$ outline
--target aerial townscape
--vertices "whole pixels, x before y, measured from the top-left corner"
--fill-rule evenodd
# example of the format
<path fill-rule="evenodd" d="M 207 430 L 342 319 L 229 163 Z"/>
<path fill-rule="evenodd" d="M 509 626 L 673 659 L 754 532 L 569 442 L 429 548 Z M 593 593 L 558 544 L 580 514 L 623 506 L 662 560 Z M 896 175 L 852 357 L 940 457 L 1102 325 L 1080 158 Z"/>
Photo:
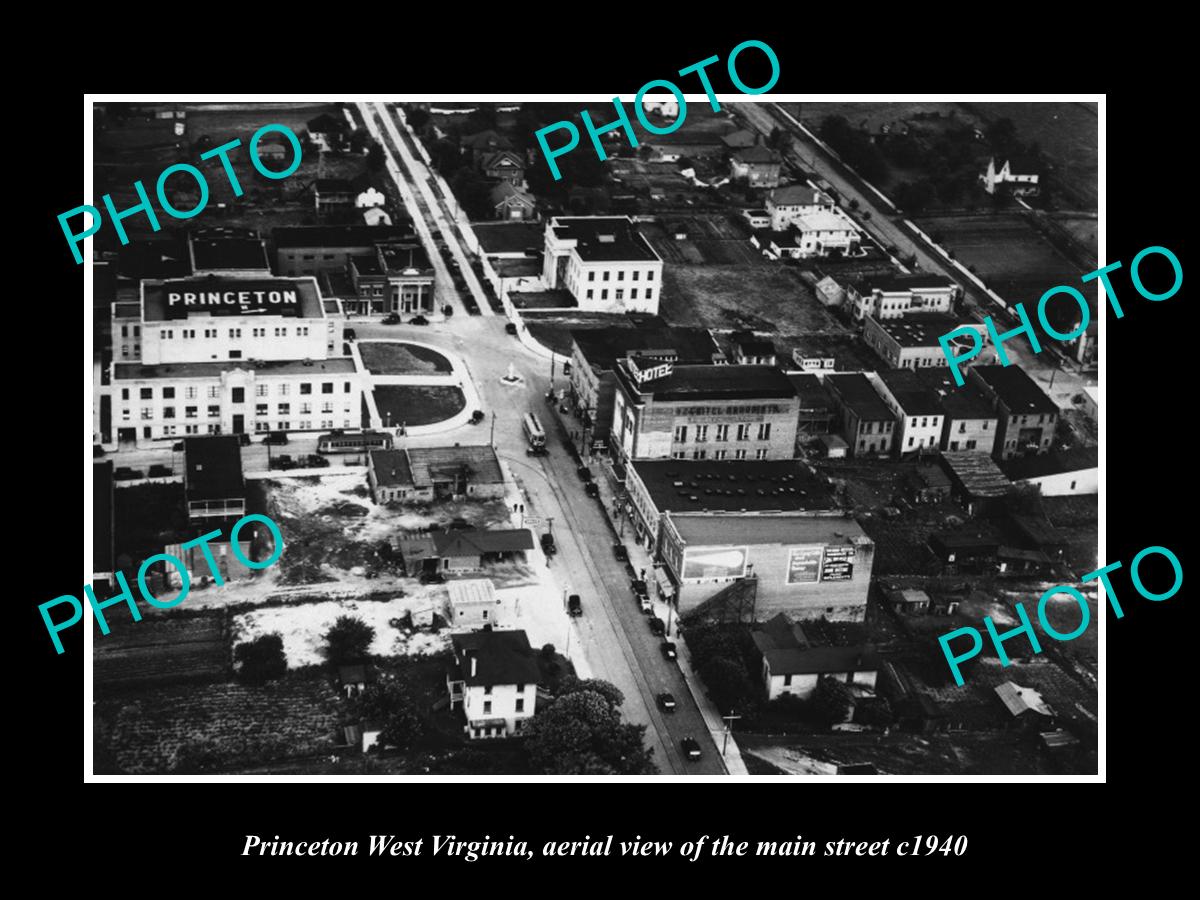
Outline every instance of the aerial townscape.
<path fill-rule="evenodd" d="M 92 642 L 93 764 L 98 775 L 1014 775 L 1096 772 L 1098 675 L 1096 583 L 1083 585 L 1092 627 L 1070 644 L 1021 635 L 975 655 L 956 684 L 937 637 L 987 616 L 1003 631 L 1020 625 L 1014 605 L 1098 568 L 1098 313 L 1066 302 L 1047 308 L 1059 332 L 1081 332 L 1034 353 L 1026 337 L 1011 337 L 999 357 L 983 319 L 1018 326 L 1013 307 L 1097 268 L 1097 106 L 1067 102 L 775 102 L 734 97 L 717 112 L 695 107 L 680 128 L 631 146 L 620 132 L 602 135 L 607 159 L 582 149 L 559 158 L 554 179 L 533 135 L 550 123 L 572 121 L 582 130 L 580 102 L 96 103 L 93 109 L 94 196 L 131 211 L 167 167 L 196 163 L 208 177 L 203 191 L 180 172 L 159 183 L 158 198 L 192 215 L 152 224 L 143 209 L 95 233 L 88 248 L 93 322 L 93 590 L 101 600 L 134 585 L 144 560 L 169 553 L 192 573 L 186 600 L 168 609 L 143 604 L 136 622 L 123 604 L 106 608 L 108 633 Z M 284 180 L 239 165 L 239 191 L 202 154 L 238 138 L 274 170 L 294 158 L 286 138 L 256 133 L 284 124 L 299 139 L 300 163 Z M 981 336 L 958 386 L 938 337 L 966 326 Z M 178 570 L 159 559 L 141 572 L 156 597 L 182 586 Z M 646 96 L 642 113 L 663 129 L 680 115 L 675 100 Z M 1072 632 L 1080 608 L 1070 595 L 1046 609 L 1057 632 Z M 585 104 L 594 122 L 610 122 L 612 104 Z"/>

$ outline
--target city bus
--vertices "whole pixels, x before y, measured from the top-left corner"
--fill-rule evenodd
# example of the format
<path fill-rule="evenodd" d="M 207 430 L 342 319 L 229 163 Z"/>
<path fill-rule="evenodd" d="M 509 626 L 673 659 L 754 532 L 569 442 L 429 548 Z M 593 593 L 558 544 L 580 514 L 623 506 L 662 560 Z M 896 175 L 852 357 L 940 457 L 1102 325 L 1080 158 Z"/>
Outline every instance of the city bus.
<path fill-rule="evenodd" d="M 392 434 L 370 431 L 348 433 L 340 432 L 332 432 L 318 436 L 317 452 L 321 454 L 358 453 L 376 449 L 390 449 L 394 446 Z"/>
<path fill-rule="evenodd" d="M 538 418 L 533 412 L 525 414 L 523 422 L 525 434 L 531 451 L 535 453 L 544 452 L 546 445 L 546 435 Z"/>

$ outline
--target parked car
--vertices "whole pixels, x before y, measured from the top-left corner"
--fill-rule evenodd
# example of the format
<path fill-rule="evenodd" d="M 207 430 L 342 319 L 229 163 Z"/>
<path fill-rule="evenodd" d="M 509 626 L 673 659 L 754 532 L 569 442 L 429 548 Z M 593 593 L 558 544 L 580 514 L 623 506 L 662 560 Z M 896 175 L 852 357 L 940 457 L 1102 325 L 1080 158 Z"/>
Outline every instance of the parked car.
<path fill-rule="evenodd" d="M 540 541 L 543 552 L 548 556 L 555 554 L 557 550 L 553 536 L 551 533 L 546 533 L 541 536 Z"/>
<path fill-rule="evenodd" d="M 650 629 L 653 634 L 661 636 L 665 633 L 665 624 L 662 619 L 656 616 L 652 616 L 649 621 Z"/>
<path fill-rule="evenodd" d="M 562 370 L 564 375 L 570 375 L 572 370 L 571 363 L 564 361 L 562 366 Z"/>
<path fill-rule="evenodd" d="M 681 742 L 681 748 L 686 759 L 690 761 L 695 761 L 701 759 L 702 753 L 699 743 L 693 737 L 686 737 Z"/>
<path fill-rule="evenodd" d="M 444 316 L 448 318 L 452 316 L 454 311 L 453 306 L 449 304 L 444 305 L 442 312 Z"/>
<path fill-rule="evenodd" d="M 621 543 L 614 543 L 613 549 L 616 560 L 622 562 L 627 562 L 629 558 L 627 548 Z"/>
<path fill-rule="evenodd" d="M 518 329 L 516 323 L 510 321 L 506 323 L 505 328 L 506 332 L 510 335 L 518 335 Z"/>
<path fill-rule="evenodd" d="M 578 475 L 584 482 L 588 482 L 592 481 L 593 477 L 592 473 L 589 467 L 585 466 L 580 466 L 577 470 Z"/>
<path fill-rule="evenodd" d="M 631 588 L 636 596 L 648 596 L 648 589 L 646 581 L 641 579 L 633 579 L 631 582 Z"/>
<path fill-rule="evenodd" d="M 272 459 L 272 467 L 285 470 L 297 467 L 291 456 L 287 454 L 283 454 Z"/>
<path fill-rule="evenodd" d="M 316 468 L 327 467 L 331 465 L 330 460 L 324 456 L 316 455 L 307 455 L 303 461 L 303 467 L 310 468 Z"/>
<path fill-rule="evenodd" d="M 356 340 L 356 333 L 355 329 L 351 328 L 346 328 L 344 331 L 344 335 L 345 339 L 351 341 Z"/>
<path fill-rule="evenodd" d="M 568 599 L 568 611 L 571 616 L 578 616 L 582 615 L 582 607 L 580 594 L 571 594 Z"/>
<path fill-rule="evenodd" d="M 96 458 L 102 457 L 105 455 L 105 451 L 103 447 L 97 444 L 98 445 L 93 445 L 93 457 Z"/>
<path fill-rule="evenodd" d="M 409 320 L 409 324 L 421 326 L 429 325 L 429 320 L 422 315 L 418 315 Z"/>
<path fill-rule="evenodd" d="M 479 424 L 484 420 L 485 416 L 484 412 L 481 410 L 475 410 L 472 414 L 470 420 L 472 424 Z"/>
<path fill-rule="evenodd" d="M 474 527 L 472 523 L 466 519 L 461 517 L 452 518 L 447 525 L 447 530 L 472 530 Z"/>
<path fill-rule="evenodd" d="M 672 712 L 676 709 L 676 702 L 672 694 L 668 692 L 662 692 L 657 695 L 657 702 L 659 707 L 665 711 Z"/>
<path fill-rule="evenodd" d="M 180 441 L 176 442 L 172 445 L 172 452 L 183 452 L 184 448 L 184 442 Z"/>
<path fill-rule="evenodd" d="M 445 575 L 441 572 L 433 570 L 423 570 L 418 578 L 421 584 L 440 584 L 446 581 Z"/>
<path fill-rule="evenodd" d="M 653 604 L 648 595 L 642 594 L 640 595 L 636 595 L 640 608 L 643 613 L 653 613 Z"/>
<path fill-rule="evenodd" d="M 115 469 L 113 476 L 114 480 L 133 480 L 143 478 L 143 471 L 125 467 L 119 467 Z"/>
<path fill-rule="evenodd" d="M 663 641 L 660 645 L 660 649 L 664 657 L 669 660 L 673 660 L 677 658 L 677 651 L 676 644 L 671 641 Z"/>
<path fill-rule="evenodd" d="M 395 312 L 389 314 L 382 320 L 382 324 L 387 325 L 395 325 L 400 323 L 400 316 Z"/>
<path fill-rule="evenodd" d="M 173 471 L 170 467 L 160 464 L 155 464 L 150 466 L 148 477 L 154 478 L 157 477 L 168 477 L 172 475 Z"/>
<path fill-rule="evenodd" d="M 250 434 L 244 432 L 239 435 L 239 445 L 243 447 L 248 446 L 252 443 Z"/>
<path fill-rule="evenodd" d="M 586 484 L 585 489 L 586 495 L 592 498 L 599 498 L 600 494 L 598 483 L 591 481 Z"/>
<path fill-rule="evenodd" d="M 263 443 L 275 445 L 286 445 L 289 441 L 288 436 L 286 432 L 269 432 Z"/>

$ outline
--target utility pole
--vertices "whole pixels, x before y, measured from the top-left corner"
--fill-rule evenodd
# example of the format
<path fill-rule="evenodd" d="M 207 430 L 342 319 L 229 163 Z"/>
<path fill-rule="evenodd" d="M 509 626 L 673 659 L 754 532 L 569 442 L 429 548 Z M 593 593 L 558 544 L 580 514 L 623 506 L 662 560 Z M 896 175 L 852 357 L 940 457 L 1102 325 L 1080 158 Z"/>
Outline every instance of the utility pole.
<path fill-rule="evenodd" d="M 497 413 L 493 412 L 491 426 L 491 431 L 489 443 L 493 450 L 495 446 L 494 441 L 494 437 L 496 418 L 496 414 Z"/>
<path fill-rule="evenodd" d="M 731 731 L 731 724 L 733 720 L 741 719 L 741 716 L 735 715 L 731 714 L 721 717 L 725 723 L 724 736 L 722 750 L 722 756 L 724 757 L 726 753 L 729 735 Z"/>

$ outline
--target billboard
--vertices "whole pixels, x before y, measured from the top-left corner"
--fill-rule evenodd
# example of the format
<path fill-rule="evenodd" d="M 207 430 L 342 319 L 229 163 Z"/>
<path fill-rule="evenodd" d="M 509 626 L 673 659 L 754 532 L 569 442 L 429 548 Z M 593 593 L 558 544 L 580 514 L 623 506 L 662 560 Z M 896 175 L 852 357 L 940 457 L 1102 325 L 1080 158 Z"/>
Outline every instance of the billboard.
<path fill-rule="evenodd" d="M 817 582 L 820 570 L 823 550 L 823 546 L 802 546 L 791 548 L 789 552 L 786 582 L 791 584 Z"/>
<path fill-rule="evenodd" d="M 748 554 L 748 548 L 743 546 L 724 548 L 702 548 L 684 550 L 682 573 L 682 579 L 729 579 L 744 577 Z"/>
<path fill-rule="evenodd" d="M 846 581 L 852 579 L 853 565 L 856 549 L 853 545 L 826 546 L 824 553 L 824 558 L 821 570 L 821 581 Z"/>

